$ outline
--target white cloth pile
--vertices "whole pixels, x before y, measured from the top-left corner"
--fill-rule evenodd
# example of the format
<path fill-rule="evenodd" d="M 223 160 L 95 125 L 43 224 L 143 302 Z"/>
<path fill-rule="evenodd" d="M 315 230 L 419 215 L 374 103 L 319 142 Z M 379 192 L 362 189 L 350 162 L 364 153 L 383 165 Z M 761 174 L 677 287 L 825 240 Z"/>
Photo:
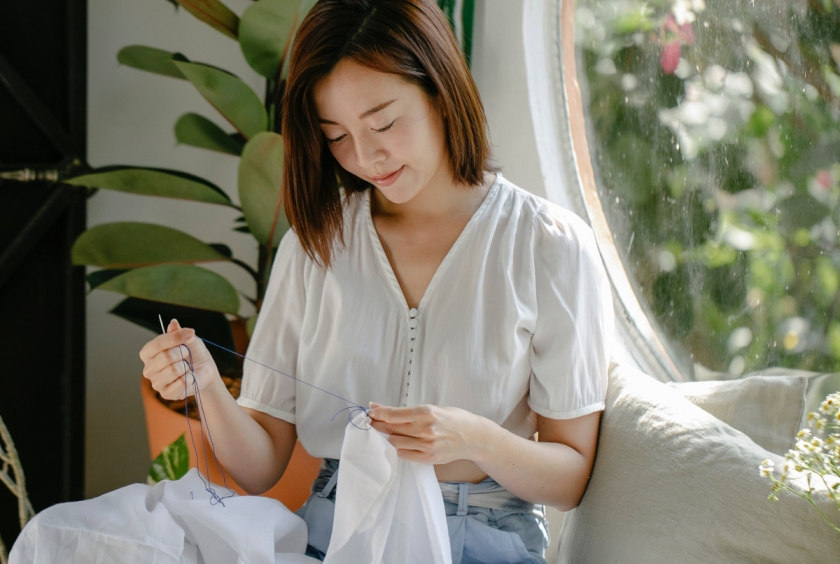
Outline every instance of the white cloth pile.
<path fill-rule="evenodd" d="M 305 555 L 307 535 L 306 523 L 277 500 L 256 496 L 237 496 L 224 499 L 224 505 L 214 504 L 195 468 L 179 481 L 163 481 L 153 486 L 133 484 L 91 500 L 56 505 L 41 512 L 23 530 L 11 551 L 9 564 L 93 564 L 116 563 L 173 564 L 306 564 L 318 561 Z M 362 412 L 348 426 L 343 445 L 332 540 L 326 559 L 327 563 L 450 564 L 451 559 L 446 519 L 440 490 L 432 467 L 400 460 L 384 435 L 369 427 L 369 420 Z"/>
<path fill-rule="evenodd" d="M 131 485 L 90 500 L 56 505 L 38 514 L 24 529 L 16 542 L 10 555 L 10 564 L 94 564 L 119 562 L 153 564 L 304 564 L 318 561 L 303 555 L 308 539 L 305 524 L 277 500 L 255 496 L 235 496 L 224 500 L 224 506 L 210 503 L 211 496 L 194 468 L 179 481 L 163 481 L 151 487 L 139 484 Z M 226 491 L 216 485 L 216 491 Z"/>

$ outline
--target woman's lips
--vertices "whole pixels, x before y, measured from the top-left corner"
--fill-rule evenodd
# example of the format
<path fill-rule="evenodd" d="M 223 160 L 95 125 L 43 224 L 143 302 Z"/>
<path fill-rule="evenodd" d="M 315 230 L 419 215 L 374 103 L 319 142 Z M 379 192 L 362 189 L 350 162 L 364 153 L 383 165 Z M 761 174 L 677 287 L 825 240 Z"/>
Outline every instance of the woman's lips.
<path fill-rule="evenodd" d="M 385 187 L 389 186 L 395 182 L 398 178 L 403 170 L 404 166 L 393 172 L 386 175 L 375 177 L 372 178 L 373 183 L 381 187 Z"/>

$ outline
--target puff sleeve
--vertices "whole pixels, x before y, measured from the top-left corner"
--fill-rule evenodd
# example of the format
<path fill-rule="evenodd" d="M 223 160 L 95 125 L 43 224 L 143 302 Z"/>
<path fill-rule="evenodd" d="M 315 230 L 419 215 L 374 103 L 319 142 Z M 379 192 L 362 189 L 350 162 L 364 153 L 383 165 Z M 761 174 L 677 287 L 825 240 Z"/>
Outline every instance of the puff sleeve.
<path fill-rule="evenodd" d="M 293 376 L 297 376 L 297 362 L 306 301 L 306 271 L 311 267 L 311 263 L 303 250 L 295 233 L 290 229 L 284 236 L 276 253 L 260 314 L 254 329 L 246 356 L 259 362 L 244 361 L 241 393 L 237 401 L 242 406 L 257 410 L 295 424 L 296 381 L 266 367 L 271 367 Z"/>
<path fill-rule="evenodd" d="M 548 418 L 565 420 L 604 410 L 610 352 L 609 344 L 614 337 L 614 312 L 610 286 L 591 228 L 578 217 L 556 205 L 544 204 L 535 216 L 532 237 L 532 249 L 537 315 L 530 351 L 532 369 L 528 402 L 533 412 Z"/>

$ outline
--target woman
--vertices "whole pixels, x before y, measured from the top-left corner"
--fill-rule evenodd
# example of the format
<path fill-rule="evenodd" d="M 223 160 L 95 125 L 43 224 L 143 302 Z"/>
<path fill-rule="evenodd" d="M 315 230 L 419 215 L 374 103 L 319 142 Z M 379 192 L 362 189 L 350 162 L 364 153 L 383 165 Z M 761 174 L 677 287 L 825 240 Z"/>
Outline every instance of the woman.
<path fill-rule="evenodd" d="M 547 542 L 542 503 L 566 510 L 578 505 L 592 468 L 604 399 L 613 313 L 610 290 L 591 231 L 579 218 L 522 190 L 492 171 L 485 118 L 478 93 L 445 18 L 432 0 L 320 0 L 304 20 L 294 43 L 283 111 L 285 209 L 292 228 L 280 244 L 248 356 L 320 388 L 372 407 L 368 415 L 405 459 L 435 465 L 449 519 L 455 562 L 540 562 Z M 267 490 L 283 475 L 297 437 L 310 454 L 326 459 L 312 491 L 331 489 L 346 425 L 330 418 L 347 403 L 248 362 L 238 403 L 225 390 L 211 357 L 195 333 L 174 323 L 141 351 L 146 376 L 164 397 L 175 399 L 185 395 L 179 345 L 188 345 L 219 460 L 242 487 L 255 494 Z M 332 516 L 305 509 L 313 555 L 325 552 Z M 313 544 L 314 531 L 326 532 L 326 539 Z"/>

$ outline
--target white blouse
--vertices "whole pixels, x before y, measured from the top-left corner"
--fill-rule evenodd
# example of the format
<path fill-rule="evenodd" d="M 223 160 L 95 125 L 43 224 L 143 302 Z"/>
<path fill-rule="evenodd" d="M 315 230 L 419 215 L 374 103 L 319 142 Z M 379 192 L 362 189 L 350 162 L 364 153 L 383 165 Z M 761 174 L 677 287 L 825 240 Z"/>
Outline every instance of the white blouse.
<path fill-rule="evenodd" d="M 610 288 L 591 229 L 576 215 L 516 187 L 500 175 L 434 275 L 417 309 L 409 308 L 375 230 L 370 211 L 370 191 L 347 197 L 344 210 L 344 250 L 337 253 L 329 270 L 309 260 L 293 231 L 288 232 L 278 248 L 264 303 L 246 356 L 365 407 L 371 402 L 394 406 L 429 404 L 458 407 L 488 418 L 521 437 L 532 437 L 536 430 L 536 414 L 555 419 L 574 418 L 604 409 L 610 341 L 613 337 L 613 305 Z M 350 403 L 246 360 L 239 404 L 295 424 L 303 446 L 314 457 L 339 458 L 347 419 L 343 414 L 331 419 Z"/>

